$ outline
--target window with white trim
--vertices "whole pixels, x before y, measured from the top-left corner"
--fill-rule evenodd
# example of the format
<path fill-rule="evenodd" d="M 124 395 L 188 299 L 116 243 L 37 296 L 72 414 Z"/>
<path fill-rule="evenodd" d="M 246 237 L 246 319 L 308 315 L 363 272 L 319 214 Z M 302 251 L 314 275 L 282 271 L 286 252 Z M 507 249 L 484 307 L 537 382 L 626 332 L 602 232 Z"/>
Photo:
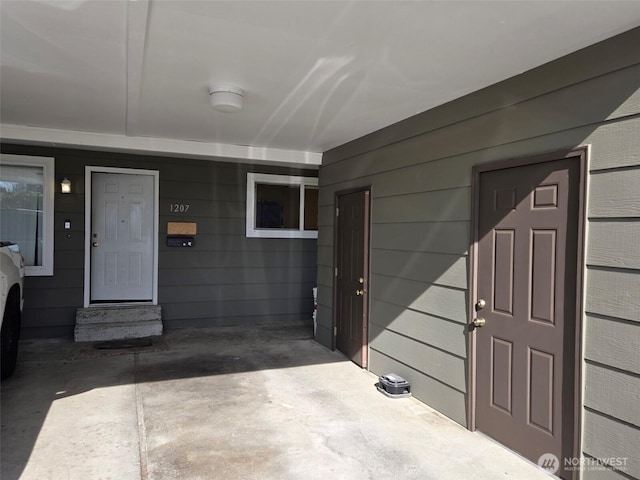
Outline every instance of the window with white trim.
<path fill-rule="evenodd" d="M 305 177 L 267 174 L 247 173 L 247 182 L 246 237 L 276 238 L 317 238 L 318 220 L 318 179 L 313 177 Z"/>
<path fill-rule="evenodd" d="M 19 155 L 0 154 L 0 241 L 16 243 L 25 260 L 25 274 L 29 276 L 42 276 L 53 275 L 54 211 L 54 158 Z"/>

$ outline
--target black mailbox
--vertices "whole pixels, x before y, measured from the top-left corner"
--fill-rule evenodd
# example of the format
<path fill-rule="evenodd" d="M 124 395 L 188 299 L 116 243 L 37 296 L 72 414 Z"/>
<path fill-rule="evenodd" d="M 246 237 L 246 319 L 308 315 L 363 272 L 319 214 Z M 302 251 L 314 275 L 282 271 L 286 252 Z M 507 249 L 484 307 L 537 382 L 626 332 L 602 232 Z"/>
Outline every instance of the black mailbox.
<path fill-rule="evenodd" d="M 195 243 L 195 240 L 193 236 L 184 236 L 172 235 L 167 237 L 167 247 L 193 247 Z"/>

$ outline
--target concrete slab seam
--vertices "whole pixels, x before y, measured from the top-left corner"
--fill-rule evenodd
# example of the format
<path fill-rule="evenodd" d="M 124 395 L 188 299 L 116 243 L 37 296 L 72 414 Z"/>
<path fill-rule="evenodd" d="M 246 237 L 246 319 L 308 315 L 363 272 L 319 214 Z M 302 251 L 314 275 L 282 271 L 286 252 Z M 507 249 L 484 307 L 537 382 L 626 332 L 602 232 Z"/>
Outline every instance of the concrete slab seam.
<path fill-rule="evenodd" d="M 140 468 L 140 476 L 141 480 L 148 480 L 148 464 L 147 451 L 146 430 L 144 418 L 143 401 L 141 389 L 140 389 L 137 377 L 139 362 L 139 353 L 134 353 L 134 384 L 135 388 L 136 410 L 138 428 L 139 444 Z"/>

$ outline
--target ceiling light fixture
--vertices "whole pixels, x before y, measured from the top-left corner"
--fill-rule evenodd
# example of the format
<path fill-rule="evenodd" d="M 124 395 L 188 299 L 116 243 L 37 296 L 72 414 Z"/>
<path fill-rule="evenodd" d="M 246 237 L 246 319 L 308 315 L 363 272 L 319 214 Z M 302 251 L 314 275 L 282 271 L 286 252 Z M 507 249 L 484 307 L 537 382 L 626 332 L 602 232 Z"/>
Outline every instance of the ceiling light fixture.
<path fill-rule="evenodd" d="M 242 110 L 245 91 L 238 87 L 226 85 L 218 85 L 209 87 L 209 97 L 211 106 L 215 110 L 223 112 L 237 112 Z"/>

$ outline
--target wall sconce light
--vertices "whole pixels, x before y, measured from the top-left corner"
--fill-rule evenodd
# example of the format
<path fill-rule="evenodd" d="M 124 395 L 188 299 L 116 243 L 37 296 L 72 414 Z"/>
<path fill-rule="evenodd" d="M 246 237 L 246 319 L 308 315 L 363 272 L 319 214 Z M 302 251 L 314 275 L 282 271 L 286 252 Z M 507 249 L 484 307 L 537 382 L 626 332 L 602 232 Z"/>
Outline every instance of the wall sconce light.
<path fill-rule="evenodd" d="M 71 181 L 65 177 L 64 177 L 61 182 L 60 184 L 61 188 L 61 193 L 66 194 L 71 193 Z"/>

